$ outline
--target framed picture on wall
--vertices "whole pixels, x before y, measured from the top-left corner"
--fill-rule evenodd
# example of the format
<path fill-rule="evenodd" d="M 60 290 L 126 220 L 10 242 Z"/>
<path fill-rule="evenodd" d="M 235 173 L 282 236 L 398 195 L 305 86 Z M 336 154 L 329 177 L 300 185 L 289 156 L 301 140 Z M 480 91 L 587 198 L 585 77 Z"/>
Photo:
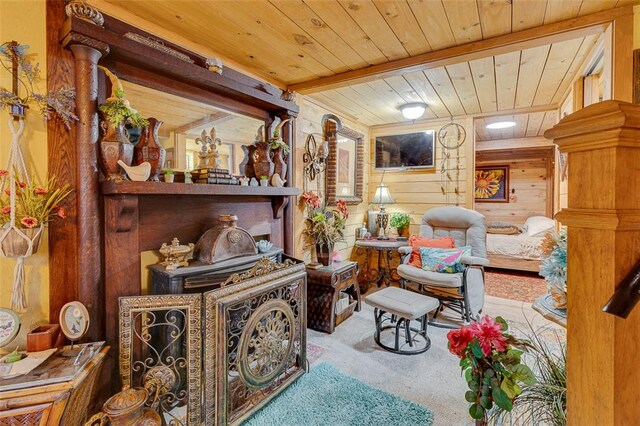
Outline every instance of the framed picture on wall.
<path fill-rule="evenodd" d="M 475 170 L 475 202 L 509 202 L 509 165 L 501 166 L 478 166 Z"/>

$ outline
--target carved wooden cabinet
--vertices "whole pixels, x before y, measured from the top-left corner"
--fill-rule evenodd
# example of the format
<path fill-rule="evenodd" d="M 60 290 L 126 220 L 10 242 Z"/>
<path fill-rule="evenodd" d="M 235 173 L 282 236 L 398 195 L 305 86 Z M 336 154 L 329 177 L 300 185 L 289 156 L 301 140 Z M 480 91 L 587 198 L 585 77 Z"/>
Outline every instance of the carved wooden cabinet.
<path fill-rule="evenodd" d="M 354 310 L 361 311 L 361 301 L 360 290 L 357 278 L 358 272 L 358 263 L 348 261 L 334 266 L 328 266 L 317 269 L 307 269 L 307 293 L 308 327 L 323 332 L 332 333 L 338 325 L 351 316 Z M 347 308 L 336 314 L 336 306 L 341 290 L 349 294 L 349 304 Z"/>

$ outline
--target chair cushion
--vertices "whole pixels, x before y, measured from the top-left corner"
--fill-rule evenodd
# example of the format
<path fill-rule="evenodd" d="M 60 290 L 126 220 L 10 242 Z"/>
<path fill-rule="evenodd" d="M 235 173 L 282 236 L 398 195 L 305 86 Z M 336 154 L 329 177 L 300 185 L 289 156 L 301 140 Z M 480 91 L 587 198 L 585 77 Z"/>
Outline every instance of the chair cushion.
<path fill-rule="evenodd" d="M 387 287 L 365 297 L 365 303 L 389 313 L 394 314 L 400 317 L 411 320 L 424 316 L 425 314 L 438 308 L 439 302 L 437 299 L 406 290 L 395 287 Z"/>
<path fill-rule="evenodd" d="M 412 265 L 419 268 L 422 268 L 422 262 L 419 247 L 444 248 L 455 248 L 455 244 L 453 238 L 449 237 L 437 238 L 433 239 L 415 236 L 410 236 L 409 243 L 412 248 L 412 252 L 408 264 Z"/>
<path fill-rule="evenodd" d="M 462 273 L 447 274 L 428 271 L 423 270 L 410 265 L 399 265 L 396 272 L 404 279 L 418 283 L 442 287 L 457 288 L 462 286 Z"/>
<path fill-rule="evenodd" d="M 430 271 L 442 273 L 455 273 L 464 271 L 464 266 L 461 262 L 462 256 L 471 256 L 471 247 L 467 246 L 458 248 L 448 249 L 420 247 L 420 251 L 422 262 L 422 269 L 426 271 Z"/>

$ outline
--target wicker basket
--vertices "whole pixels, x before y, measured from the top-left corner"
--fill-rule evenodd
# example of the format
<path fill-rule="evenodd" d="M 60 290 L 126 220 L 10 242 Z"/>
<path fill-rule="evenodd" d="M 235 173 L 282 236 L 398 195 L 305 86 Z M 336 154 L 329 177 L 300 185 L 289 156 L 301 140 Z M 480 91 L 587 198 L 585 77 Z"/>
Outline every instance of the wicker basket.
<path fill-rule="evenodd" d="M 25 256 L 37 253 L 44 233 L 44 226 L 30 229 L 21 229 L 20 231 L 30 239 L 28 240 L 24 238 L 24 236 L 20 235 L 16 229 L 12 228 L 2 240 L 1 244 L 2 254 L 6 257 L 16 257 Z M 29 248 L 29 240 L 33 240 L 33 244 L 31 253 L 28 252 Z M 5 230 L 0 230 L 0 234 L 1 236 Z"/>

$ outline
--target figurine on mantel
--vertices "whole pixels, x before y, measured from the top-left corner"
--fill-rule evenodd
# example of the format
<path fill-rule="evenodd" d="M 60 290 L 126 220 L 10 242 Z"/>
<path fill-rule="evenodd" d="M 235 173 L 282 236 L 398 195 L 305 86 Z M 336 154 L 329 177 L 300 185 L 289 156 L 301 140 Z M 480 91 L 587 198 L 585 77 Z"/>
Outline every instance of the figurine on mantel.
<path fill-rule="evenodd" d="M 146 181 L 150 177 L 152 168 L 150 163 L 146 161 L 136 166 L 128 166 L 123 160 L 118 160 L 117 162 L 124 170 L 131 181 Z"/>
<path fill-rule="evenodd" d="M 252 177 L 249 184 L 250 186 L 255 187 L 259 186 L 259 184 L 255 177 Z"/>
<path fill-rule="evenodd" d="M 244 176 L 243 176 L 239 178 L 240 185 L 243 186 L 249 186 L 250 179 L 248 177 Z"/>
<path fill-rule="evenodd" d="M 221 168 L 221 162 L 219 158 L 220 155 L 216 146 L 221 146 L 221 139 L 216 137 L 216 131 L 214 127 L 212 127 L 208 136 L 206 130 L 202 130 L 201 136 L 195 139 L 195 143 L 203 145 L 198 156 L 199 160 L 198 169 L 215 168 Z"/>
<path fill-rule="evenodd" d="M 187 245 L 180 245 L 178 238 L 173 238 L 171 244 L 163 243 L 160 249 L 160 253 L 165 259 L 159 264 L 165 265 L 167 270 L 174 270 L 182 266 L 188 266 L 188 260 L 193 259 L 194 244 L 190 243 Z"/>
<path fill-rule="evenodd" d="M 278 173 L 275 173 L 272 177 L 271 181 L 271 185 L 274 187 L 284 187 L 284 185 L 286 181 L 282 179 Z"/>

